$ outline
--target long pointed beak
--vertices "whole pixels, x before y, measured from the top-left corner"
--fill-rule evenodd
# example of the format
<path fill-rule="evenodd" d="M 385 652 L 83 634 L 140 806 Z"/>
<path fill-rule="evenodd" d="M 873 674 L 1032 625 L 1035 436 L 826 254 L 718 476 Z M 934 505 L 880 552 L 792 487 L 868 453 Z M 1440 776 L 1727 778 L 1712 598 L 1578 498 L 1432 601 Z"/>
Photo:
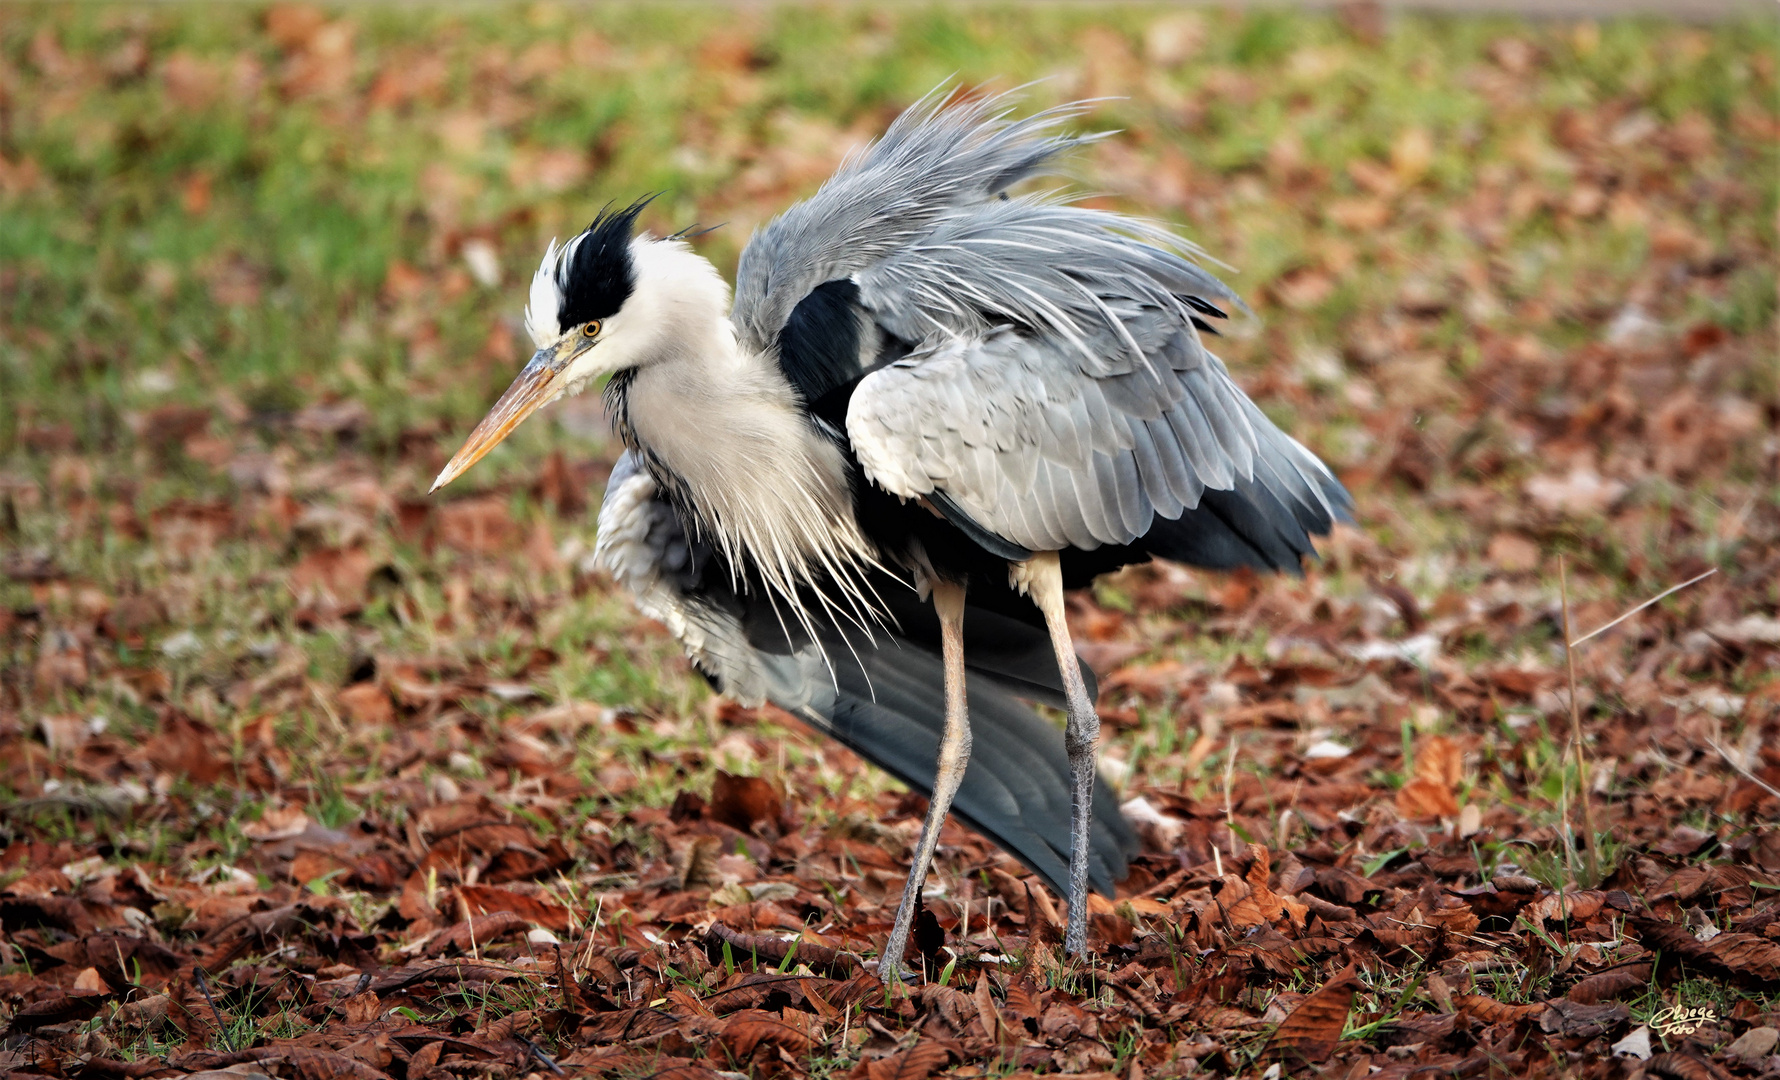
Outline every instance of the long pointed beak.
<path fill-rule="evenodd" d="M 438 476 L 429 492 L 435 492 L 462 474 L 503 440 L 536 410 L 558 397 L 562 388 L 562 374 L 570 362 L 585 346 L 575 337 L 570 337 L 549 348 L 539 350 L 470 435 L 462 447 Z"/>

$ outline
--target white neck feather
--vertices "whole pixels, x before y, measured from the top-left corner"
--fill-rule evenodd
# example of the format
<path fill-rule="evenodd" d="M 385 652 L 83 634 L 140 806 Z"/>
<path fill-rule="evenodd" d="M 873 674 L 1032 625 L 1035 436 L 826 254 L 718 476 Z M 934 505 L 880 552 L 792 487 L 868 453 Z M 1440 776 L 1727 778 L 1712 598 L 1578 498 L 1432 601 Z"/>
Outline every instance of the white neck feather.
<path fill-rule="evenodd" d="M 877 607 L 863 572 L 877 563 L 876 552 L 855 519 L 845 461 L 839 449 L 815 429 L 791 386 L 772 359 L 740 348 L 728 316 L 728 290 L 710 263 L 679 244 L 639 243 L 636 293 L 605 331 L 612 340 L 593 353 L 621 342 L 649 353 L 637 365 L 627 393 L 627 419 L 635 441 L 678 479 L 706 528 L 733 568 L 748 562 L 801 623 L 809 619 L 797 593 L 801 586 L 832 580 L 852 620 L 864 622 Z"/>

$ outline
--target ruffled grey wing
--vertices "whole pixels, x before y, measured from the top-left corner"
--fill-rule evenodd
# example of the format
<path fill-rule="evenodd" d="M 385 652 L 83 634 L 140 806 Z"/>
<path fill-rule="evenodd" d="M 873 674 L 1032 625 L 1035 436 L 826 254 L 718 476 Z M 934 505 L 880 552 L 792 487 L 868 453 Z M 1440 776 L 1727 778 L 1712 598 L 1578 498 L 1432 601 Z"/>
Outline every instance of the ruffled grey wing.
<path fill-rule="evenodd" d="M 1051 548 L 1095 549 L 1107 567 L 1153 554 L 1208 566 L 1295 569 L 1313 549 L 1309 538 L 1347 515 L 1348 497 L 1326 468 L 1250 403 L 1198 336 L 1239 299 L 1201 266 L 1199 249 L 1156 224 L 1040 198 L 1008 197 L 1008 188 L 1049 168 L 1059 154 L 1087 140 L 1058 134 L 1059 126 L 1087 109 L 1080 103 L 1009 121 L 1006 95 L 952 106 L 933 94 L 900 116 L 883 138 L 845 165 L 819 192 L 758 232 L 742 255 L 733 316 L 742 346 L 772 358 L 818 418 L 845 433 L 869 478 L 898 496 L 923 496 L 987 550 L 1008 559 Z"/>
<path fill-rule="evenodd" d="M 1200 329 L 1236 297 L 1190 260 L 1191 248 L 1151 225 L 1092 210 L 1035 200 L 1006 200 L 954 216 L 925 239 L 857 275 L 860 305 L 889 333 L 918 343 L 911 353 L 862 377 L 849 399 L 845 431 L 868 477 L 900 497 L 926 496 L 1019 549 L 1050 550 L 1132 544 L 1163 523 L 1181 521 L 1200 509 L 1208 491 L 1239 494 L 1247 546 L 1264 556 L 1231 561 L 1292 569 L 1310 548 L 1306 533 L 1324 532 L 1347 513 L 1348 496 L 1322 462 L 1266 418 L 1201 342 Z"/>

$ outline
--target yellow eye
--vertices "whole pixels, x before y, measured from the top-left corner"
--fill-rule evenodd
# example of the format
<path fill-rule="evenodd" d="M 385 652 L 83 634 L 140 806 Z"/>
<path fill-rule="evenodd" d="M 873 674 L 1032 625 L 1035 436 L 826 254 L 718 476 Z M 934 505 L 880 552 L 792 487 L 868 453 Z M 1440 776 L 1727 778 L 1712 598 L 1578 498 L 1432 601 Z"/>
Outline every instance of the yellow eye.
<path fill-rule="evenodd" d="M 584 324 L 583 328 L 583 332 L 586 337 L 591 338 L 598 336 L 602 328 L 601 321 L 595 320 Z"/>

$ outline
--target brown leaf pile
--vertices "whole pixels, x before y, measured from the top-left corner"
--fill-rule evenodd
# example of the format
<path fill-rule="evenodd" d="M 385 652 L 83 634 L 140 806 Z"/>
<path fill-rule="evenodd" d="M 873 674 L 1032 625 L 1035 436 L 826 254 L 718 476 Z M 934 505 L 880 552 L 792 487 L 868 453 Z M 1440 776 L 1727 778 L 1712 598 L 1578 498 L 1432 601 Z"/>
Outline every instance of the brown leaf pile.
<path fill-rule="evenodd" d="M 1340 471 L 1359 508 L 1302 579 L 1138 566 L 1071 600 L 1072 630 L 1101 677 L 1106 765 L 1145 844 L 1116 896 L 1092 901 L 1090 958 L 1061 956 L 1062 905 L 1022 865 L 948 824 L 901 994 L 874 976 L 925 804 L 782 713 L 708 700 L 670 641 L 588 566 L 593 511 L 613 457 L 594 398 L 560 404 L 447 498 L 424 498 L 427 481 L 522 352 L 494 289 L 551 234 L 651 170 L 632 163 L 659 139 L 687 178 L 686 219 L 760 221 L 822 180 L 854 141 L 928 84 L 804 108 L 812 72 L 886 56 L 903 36 L 989 48 L 1039 16 L 799 12 L 776 30 L 758 13 L 682 24 L 672 49 L 605 13 L 535 4 L 491 33 L 288 4 L 183 31 L 180 12 L 23 10 L 0 31 L 0 218 L 79 253 L 78 274 L 28 252 L 0 269 L 0 1072 L 72 1080 L 493 1080 L 563 1074 L 668 1080 L 1243 1076 L 1701 1078 L 1780 1075 L 1780 516 L 1774 387 L 1773 58 L 1730 32 L 1678 26 L 1451 24 L 1467 60 L 1448 72 L 1422 53 L 1420 23 L 1351 3 L 1334 19 L 1200 12 L 1072 13 L 1059 94 L 1118 97 L 1083 168 L 1107 205 L 1182 218 L 1211 251 L 1257 268 L 1235 281 L 1261 314 L 1217 343 L 1241 382 Z M 326 213 L 401 202 L 399 255 L 325 285 L 249 243 L 288 176 L 317 177 Z M 1719 572 L 1580 646 L 1570 687 L 1555 570 L 1563 555 L 1579 631 L 1710 568 Z M 327 367 L 278 382 L 260 351 L 304 322 L 290 311 L 325 311 Z M 133 261 L 140 237 L 244 233 L 186 265 Z M 249 149 L 192 167 L 183 139 L 202 125 L 237 133 Z M 1381 104 L 1372 76 L 1389 64 L 1438 101 Z M 613 102 L 682 87 L 656 132 Z M 1580 836 L 1582 791 L 1599 829 L 1599 867 Z M 170 357 L 123 359 L 138 333 Z M 1586 760 L 1567 745 L 1573 696 Z"/>

